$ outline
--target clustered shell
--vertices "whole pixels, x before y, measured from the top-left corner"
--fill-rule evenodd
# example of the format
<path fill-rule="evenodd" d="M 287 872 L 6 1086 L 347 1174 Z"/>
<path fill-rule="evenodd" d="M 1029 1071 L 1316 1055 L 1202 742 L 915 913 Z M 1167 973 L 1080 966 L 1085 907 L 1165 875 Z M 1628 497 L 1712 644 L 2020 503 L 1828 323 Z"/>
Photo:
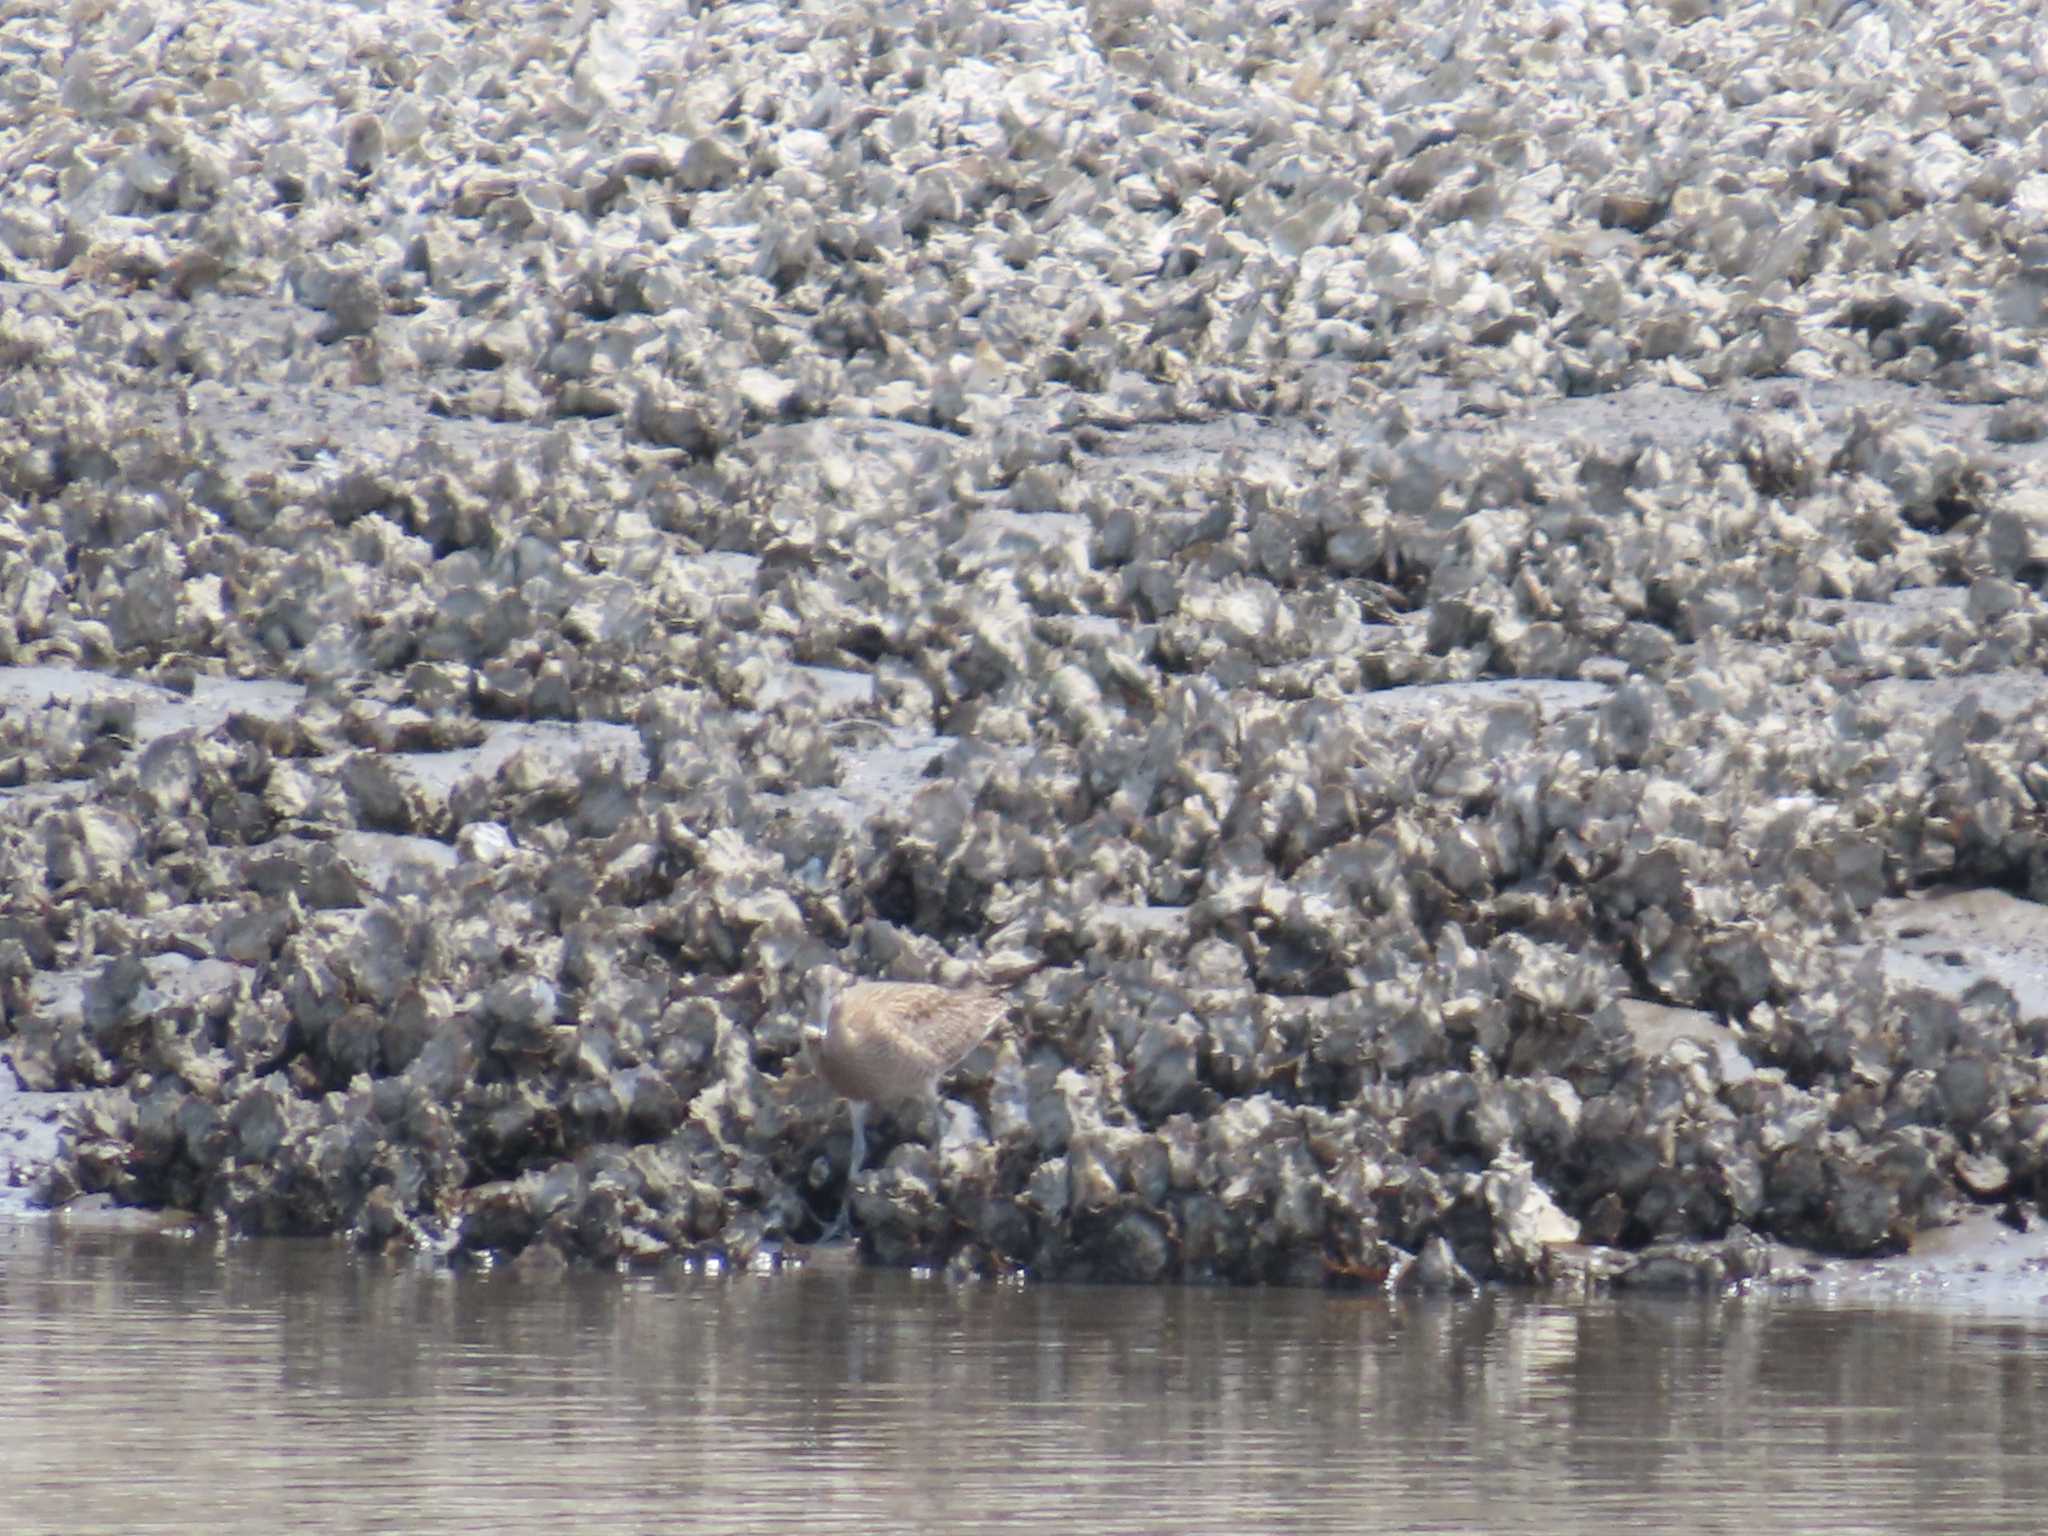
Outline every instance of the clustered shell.
<path fill-rule="evenodd" d="M 1221 4 L 540 7 L 497 0 L 437 11 L 135 1 L 0 16 L 0 1043 L 25 1087 L 79 1094 L 39 1195 L 191 1209 L 245 1232 L 348 1232 L 363 1246 L 548 1264 L 754 1259 L 815 1235 L 847 1203 L 873 1257 L 977 1272 L 1461 1287 L 1488 1280 L 1693 1283 L 1769 1273 L 1777 1244 L 1877 1254 L 1978 1201 L 2023 1216 L 2048 1171 L 2048 1006 L 2030 969 L 2048 889 L 2048 403 L 2038 341 L 2048 306 L 2048 28 L 2020 5 Z M 805 978 L 819 967 L 953 985 L 1014 973 L 1012 1023 L 948 1080 L 938 1110 L 880 1116 L 873 1165 L 848 1187 L 846 1118 L 802 1067 Z"/>

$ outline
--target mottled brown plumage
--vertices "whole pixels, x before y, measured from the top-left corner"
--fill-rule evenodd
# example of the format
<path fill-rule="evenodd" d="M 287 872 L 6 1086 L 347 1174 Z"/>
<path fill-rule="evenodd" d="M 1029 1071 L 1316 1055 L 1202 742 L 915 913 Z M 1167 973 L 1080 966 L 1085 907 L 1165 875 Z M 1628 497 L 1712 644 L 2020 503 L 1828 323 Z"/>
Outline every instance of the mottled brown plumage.
<path fill-rule="evenodd" d="M 825 996 L 823 1034 L 812 1043 L 814 1064 L 826 1083 L 849 1102 L 853 1136 L 848 1175 L 848 1189 L 865 1160 L 865 1117 L 869 1105 L 887 1105 L 934 1097 L 937 1081 L 960 1062 L 998 1026 L 1008 1005 L 1005 997 L 980 989 L 958 990 L 920 983 L 864 982 Z M 837 1236 L 847 1225 L 848 1209 L 845 1205 L 825 1237 Z"/>
<path fill-rule="evenodd" d="M 832 1002 L 817 1054 L 818 1068 L 828 1084 L 847 1099 L 883 1105 L 930 1096 L 938 1081 L 991 1033 L 1007 1007 L 1004 998 L 982 990 L 955 990 L 919 983 L 864 982 L 848 988 Z"/>

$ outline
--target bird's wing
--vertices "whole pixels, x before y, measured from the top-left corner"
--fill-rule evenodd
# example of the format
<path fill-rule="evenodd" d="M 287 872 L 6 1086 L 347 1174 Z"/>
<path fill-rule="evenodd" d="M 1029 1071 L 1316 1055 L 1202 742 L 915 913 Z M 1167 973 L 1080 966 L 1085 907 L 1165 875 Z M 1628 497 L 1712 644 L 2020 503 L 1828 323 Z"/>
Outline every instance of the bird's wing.
<path fill-rule="evenodd" d="M 934 1079 L 954 1067 L 992 1032 L 1006 1009 L 1005 999 L 983 991 L 960 991 L 921 984 L 886 984 L 890 994 L 870 1021 L 870 1027 L 888 1035 L 891 1052 L 918 1061 L 925 1074 Z"/>

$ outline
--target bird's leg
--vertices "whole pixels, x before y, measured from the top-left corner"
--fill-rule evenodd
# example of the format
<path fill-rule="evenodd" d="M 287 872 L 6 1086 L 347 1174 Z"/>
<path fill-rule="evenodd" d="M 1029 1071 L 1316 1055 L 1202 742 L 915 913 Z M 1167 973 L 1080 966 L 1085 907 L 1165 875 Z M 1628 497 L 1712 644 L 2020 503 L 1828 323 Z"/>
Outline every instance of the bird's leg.
<path fill-rule="evenodd" d="M 854 1100 L 849 1105 L 852 1134 L 847 1184 L 850 1193 L 853 1180 L 865 1163 L 866 1145 L 864 1125 L 868 1106 L 864 1101 Z"/>
<path fill-rule="evenodd" d="M 854 1179 L 864 1163 L 866 1151 L 864 1124 L 867 1105 L 860 1100 L 850 1100 L 849 1104 L 852 1138 L 849 1166 L 839 1214 L 818 1239 L 819 1244 L 836 1242 L 847 1234 L 850 1222 Z"/>

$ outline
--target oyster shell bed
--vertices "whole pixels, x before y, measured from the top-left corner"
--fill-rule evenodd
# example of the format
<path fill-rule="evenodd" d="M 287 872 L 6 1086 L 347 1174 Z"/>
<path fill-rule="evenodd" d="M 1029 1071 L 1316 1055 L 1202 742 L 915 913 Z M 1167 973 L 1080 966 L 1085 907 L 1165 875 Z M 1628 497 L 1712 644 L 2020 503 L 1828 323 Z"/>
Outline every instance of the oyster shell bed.
<path fill-rule="evenodd" d="M 79 4 L 0 11 L 0 1043 L 26 1091 L 72 1095 L 58 1149 L 13 1164 L 46 1204 L 89 1196 L 468 1260 L 766 1263 L 852 1205 L 872 1258 L 1044 1276 L 1465 1286 L 1480 1281 L 1692 1283 L 1802 1271 L 1796 1253 L 1894 1252 L 1975 1205 L 2026 1222 L 2048 1166 L 2047 374 L 2048 32 L 2027 7 L 1978 4 L 776 6 Z M 807 976 L 820 967 L 953 985 L 1017 973 L 1010 1025 L 944 1084 L 939 1110 L 878 1117 L 872 1167 L 846 1188 L 847 1116 L 800 1063 Z"/>

